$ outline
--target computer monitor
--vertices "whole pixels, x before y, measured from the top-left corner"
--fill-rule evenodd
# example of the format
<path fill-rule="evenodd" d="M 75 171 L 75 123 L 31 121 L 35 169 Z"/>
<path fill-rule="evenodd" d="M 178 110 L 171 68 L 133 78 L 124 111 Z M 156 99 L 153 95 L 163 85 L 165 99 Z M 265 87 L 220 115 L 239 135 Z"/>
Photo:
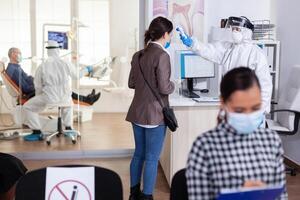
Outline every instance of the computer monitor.
<path fill-rule="evenodd" d="M 197 98 L 200 96 L 193 92 L 194 88 L 193 87 L 194 83 L 194 79 L 199 78 L 211 78 L 215 77 L 215 70 L 214 63 L 205 59 L 202 57 L 191 51 L 181 51 L 180 54 L 180 73 L 181 79 L 186 79 L 187 81 L 187 89 L 182 91 L 184 96 L 191 98 Z"/>
<path fill-rule="evenodd" d="M 65 32 L 49 31 L 48 32 L 48 40 L 52 40 L 57 41 L 60 47 L 60 48 L 65 49 L 67 50 L 68 48 L 68 40 L 67 33 Z"/>

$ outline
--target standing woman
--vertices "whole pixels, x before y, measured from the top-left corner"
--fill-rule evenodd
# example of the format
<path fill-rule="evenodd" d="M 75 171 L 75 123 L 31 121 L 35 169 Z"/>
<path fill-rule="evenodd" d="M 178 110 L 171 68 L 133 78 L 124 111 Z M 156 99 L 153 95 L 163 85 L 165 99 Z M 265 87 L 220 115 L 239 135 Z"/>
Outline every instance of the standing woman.
<path fill-rule="evenodd" d="M 173 29 L 172 22 L 163 17 L 156 17 L 151 23 L 145 34 L 145 48 L 135 53 L 132 59 L 131 66 L 132 66 L 129 77 L 129 88 L 134 89 L 135 94 L 127 115 L 126 120 L 132 123 L 135 142 L 135 151 L 130 166 L 130 182 L 131 186 L 129 200 L 153 200 L 152 196 L 156 180 L 158 162 L 164 141 L 166 130 L 161 106 L 151 91 L 150 87 L 146 83 L 145 78 L 161 99 L 164 105 L 169 105 L 168 97 L 174 90 L 174 83 L 170 81 L 171 70 L 170 57 L 166 49 L 170 44 L 171 33 Z M 140 190 L 140 182 L 143 173 L 143 191 Z"/>

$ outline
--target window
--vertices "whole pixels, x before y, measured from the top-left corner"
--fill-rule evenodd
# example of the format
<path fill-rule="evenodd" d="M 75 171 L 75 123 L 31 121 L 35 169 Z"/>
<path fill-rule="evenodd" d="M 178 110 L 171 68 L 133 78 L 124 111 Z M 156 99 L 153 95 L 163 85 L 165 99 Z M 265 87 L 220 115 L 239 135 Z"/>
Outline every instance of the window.
<path fill-rule="evenodd" d="M 45 31 L 43 32 L 43 25 L 46 24 L 70 24 L 71 20 L 70 7 L 71 0 L 37 0 L 36 3 L 36 24 L 37 48 L 37 57 L 42 58 L 43 56 L 42 54 L 44 45 L 43 44 L 43 35 L 44 33 L 45 41 L 49 40 L 48 39 L 48 31 L 63 31 L 67 32 L 71 28 L 68 26 L 63 27 L 56 25 L 58 26 L 52 25 L 48 25 L 45 27 Z M 68 50 L 62 50 L 61 54 L 66 54 Z M 45 50 L 44 55 L 46 52 Z"/>
<path fill-rule="evenodd" d="M 109 0 L 79 0 L 79 22 L 88 27 L 83 27 L 79 29 L 79 45 L 80 63 L 84 65 L 92 65 L 100 62 L 109 56 L 110 47 L 109 44 Z M 80 85 L 104 85 L 108 83 L 109 78 L 109 73 L 106 73 L 103 77 L 99 77 L 101 81 L 85 77 L 80 80 Z"/>
<path fill-rule="evenodd" d="M 71 5 L 76 2 L 69 0 L 38 0 L 34 1 L 30 0 L 1 0 L 0 13 L 0 25 L 2 29 L 0 41 L 0 58 L 7 57 L 8 48 L 15 47 L 20 48 L 23 58 L 35 56 L 38 58 L 42 58 L 46 56 L 43 42 L 48 40 L 48 31 L 66 32 L 70 31 L 71 15 Z M 92 65 L 105 59 L 110 56 L 109 15 L 109 0 L 78 0 L 79 24 L 85 25 L 84 27 L 80 26 L 78 35 L 79 39 L 78 51 L 79 53 L 79 59 L 81 66 Z M 106 73 L 97 79 L 93 79 L 85 77 L 80 80 L 80 85 L 104 85 L 108 83 L 110 77 L 110 73 Z M 30 59 L 24 59 L 21 65 L 24 70 L 29 74 L 33 71 Z M 31 35 L 33 30 L 31 24 L 32 20 L 36 20 L 36 27 L 35 31 L 36 36 L 35 41 L 31 41 Z M 71 42 L 69 39 L 69 50 L 61 50 L 61 56 L 71 52 Z M 31 19 L 30 12 L 32 12 L 30 5 L 35 2 L 36 9 L 31 15 L 36 18 Z M 32 48 L 36 48 L 36 55 L 32 55 Z M 42 60 L 39 59 L 36 67 L 40 64 Z M 66 56 L 65 59 L 70 59 L 72 56 Z M 44 31 L 42 26 L 47 24 Z M 59 26 L 63 24 L 67 26 Z"/>
<path fill-rule="evenodd" d="M 16 47 L 20 49 L 22 53 L 23 58 L 30 57 L 31 55 L 31 47 L 30 24 L 30 17 L 29 13 L 30 9 L 29 8 L 30 4 L 29 0 L 1 0 L 0 13 L 0 25 L 1 29 L 0 46 L 0 60 L 3 57 L 9 58 L 7 54 L 10 47 Z M 30 73 L 31 67 L 31 61 L 24 59 L 22 66 L 26 73 Z"/>

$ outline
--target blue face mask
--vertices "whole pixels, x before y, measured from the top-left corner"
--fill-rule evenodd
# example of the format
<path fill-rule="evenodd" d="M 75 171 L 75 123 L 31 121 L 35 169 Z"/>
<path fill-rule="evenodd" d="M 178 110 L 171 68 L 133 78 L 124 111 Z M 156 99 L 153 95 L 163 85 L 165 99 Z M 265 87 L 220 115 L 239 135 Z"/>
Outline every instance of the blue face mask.
<path fill-rule="evenodd" d="M 263 122 L 264 116 L 264 115 L 263 111 L 259 110 L 261 111 L 256 111 L 252 113 L 248 114 L 241 113 L 237 113 L 227 112 L 227 120 L 228 124 L 232 126 L 237 132 L 239 134 L 248 134 L 252 133 L 257 129 L 258 129 Z"/>
<path fill-rule="evenodd" d="M 18 54 L 17 59 L 18 63 L 21 63 L 23 59 L 22 58 L 21 54 Z"/>
<path fill-rule="evenodd" d="M 165 50 L 166 49 L 170 47 L 170 42 L 166 42 L 165 46 Z"/>

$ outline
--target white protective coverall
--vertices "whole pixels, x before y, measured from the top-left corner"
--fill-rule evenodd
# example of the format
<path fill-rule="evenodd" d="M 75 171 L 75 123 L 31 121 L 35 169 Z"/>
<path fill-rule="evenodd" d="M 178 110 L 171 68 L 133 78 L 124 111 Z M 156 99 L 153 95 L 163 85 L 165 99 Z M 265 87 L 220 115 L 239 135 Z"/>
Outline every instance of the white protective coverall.
<path fill-rule="evenodd" d="M 41 127 L 38 113 L 43 111 L 49 104 L 64 103 L 70 104 L 70 107 L 66 108 L 62 108 L 62 117 L 63 125 L 72 127 L 73 111 L 73 104 L 71 96 L 72 91 L 71 86 L 71 78 L 75 79 L 78 78 L 75 68 L 72 64 L 67 62 L 63 60 L 59 57 L 59 49 L 47 49 L 48 59 L 38 67 L 35 75 L 34 82 L 36 92 L 35 96 L 28 101 L 23 105 L 23 109 L 25 116 L 25 123 L 33 130 L 41 130 Z"/>
<path fill-rule="evenodd" d="M 243 36 L 241 43 L 236 44 L 231 41 L 220 41 L 212 43 L 203 43 L 199 41 L 195 38 L 193 38 L 194 44 L 192 48 L 197 53 L 201 56 L 209 60 L 218 64 L 222 67 L 222 73 L 223 75 L 230 70 L 234 68 L 241 67 L 248 67 L 254 70 L 259 80 L 261 86 L 262 104 L 262 109 L 266 112 L 270 112 L 270 108 L 272 92 L 272 81 L 269 68 L 266 57 L 263 53 L 262 49 L 252 42 L 252 31 L 247 28 L 242 28 L 241 32 Z"/>

